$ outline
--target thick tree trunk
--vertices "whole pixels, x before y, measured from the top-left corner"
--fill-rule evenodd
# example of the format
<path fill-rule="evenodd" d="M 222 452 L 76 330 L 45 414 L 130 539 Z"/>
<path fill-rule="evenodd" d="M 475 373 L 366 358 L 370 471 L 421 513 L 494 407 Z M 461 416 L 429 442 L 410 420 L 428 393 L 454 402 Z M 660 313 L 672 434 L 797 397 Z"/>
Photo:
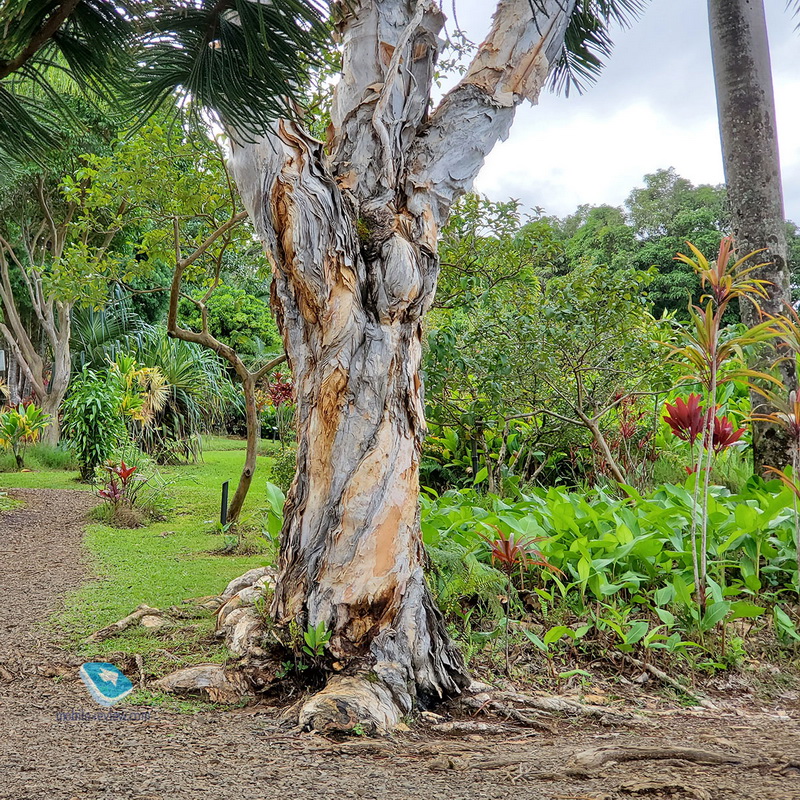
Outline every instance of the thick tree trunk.
<path fill-rule="evenodd" d="M 434 0 L 363 0 L 340 5 L 343 69 L 332 112 L 331 157 L 295 123 L 281 122 L 258 143 L 234 144 L 231 170 L 273 267 L 273 302 L 294 379 L 297 408 L 298 465 L 287 499 L 273 612 L 280 624 L 325 625 L 332 634 L 329 651 L 348 668 L 302 709 L 301 721 L 305 726 L 350 728 L 359 721 L 380 730 L 393 727 L 410 707 L 457 694 L 468 680 L 461 655 L 450 639 L 426 584 L 418 502 L 420 449 L 425 432 L 420 365 L 423 313 L 432 305 L 438 272 L 437 237 L 455 198 L 468 189 L 492 146 L 508 132 L 517 104 L 535 98 L 560 47 L 574 0 L 500 1 L 491 32 L 464 77 L 429 117 L 430 90 L 443 16 Z"/>
<path fill-rule="evenodd" d="M 60 411 L 64 396 L 62 393 L 61 396 L 48 395 L 39 403 L 41 407 L 46 413 L 50 415 L 50 421 L 47 427 L 43 431 L 41 437 L 41 441 L 46 444 L 56 446 L 60 440 L 61 425 L 60 424 Z"/>
<path fill-rule="evenodd" d="M 762 265 L 752 276 L 769 281 L 769 298 L 761 303 L 761 310 L 772 315 L 782 314 L 791 298 L 785 223 L 769 47 L 763 0 L 708 0 L 710 31 L 723 157 L 737 258 L 764 249 L 751 261 Z M 781 467 L 791 462 L 789 434 L 780 427 L 757 422 L 754 426 L 754 466 L 759 474 L 767 464 Z M 759 310 L 747 299 L 740 304 L 743 321 L 751 327 L 762 320 Z M 781 372 L 787 393 L 795 388 L 796 378 L 793 363 L 782 362 Z M 753 393 L 753 404 L 761 413 L 770 413 L 761 396 Z"/>

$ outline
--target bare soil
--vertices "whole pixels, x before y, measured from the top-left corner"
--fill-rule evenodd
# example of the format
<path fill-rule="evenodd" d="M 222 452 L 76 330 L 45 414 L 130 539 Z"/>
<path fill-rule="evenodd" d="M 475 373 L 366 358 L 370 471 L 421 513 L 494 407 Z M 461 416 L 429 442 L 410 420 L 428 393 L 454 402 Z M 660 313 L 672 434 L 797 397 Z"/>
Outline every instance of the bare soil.
<path fill-rule="evenodd" d="M 93 714 L 99 710 L 77 677 L 79 663 L 73 655 L 59 650 L 42 621 L 60 608 L 65 594 L 89 576 L 81 543 L 85 515 L 93 501 L 86 493 L 41 490 L 13 492 L 27 507 L 0 515 L 0 796 L 4 800 L 100 800 L 238 800 L 242 798 L 423 798 L 554 800 L 692 800 L 800 800 L 800 704 L 790 695 L 778 707 L 762 708 L 751 698 L 715 697 L 715 710 L 664 709 L 662 704 L 639 703 L 641 712 L 621 726 L 553 717 L 554 735 L 510 726 L 500 734 L 434 735 L 424 723 L 387 741 L 354 737 L 341 741 L 286 730 L 277 709 L 259 705 L 229 712 L 211 711 L 188 715 L 126 706 L 119 711 L 150 711 L 147 719 L 63 719 L 64 713 Z M 715 763 L 700 763 L 669 753 L 676 746 L 701 750 Z M 587 766 L 586 751 L 600 747 L 616 749 L 602 766 Z M 622 760 L 634 747 L 651 748 L 632 761 Z"/>

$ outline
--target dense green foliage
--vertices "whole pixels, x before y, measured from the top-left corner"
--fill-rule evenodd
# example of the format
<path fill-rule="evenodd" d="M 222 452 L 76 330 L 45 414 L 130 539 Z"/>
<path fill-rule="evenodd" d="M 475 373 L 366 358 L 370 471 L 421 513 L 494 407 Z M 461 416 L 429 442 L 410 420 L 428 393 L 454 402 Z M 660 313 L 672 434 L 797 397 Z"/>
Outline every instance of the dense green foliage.
<path fill-rule="evenodd" d="M 499 617 L 497 597 L 505 590 L 505 576 L 492 565 L 485 537 L 508 533 L 533 541 L 552 569 L 522 569 L 515 574 L 512 618 L 530 620 L 542 631 L 579 619 L 586 642 L 594 639 L 625 651 L 642 650 L 690 651 L 715 663 L 720 659 L 719 641 L 706 639 L 722 624 L 741 619 L 772 620 L 777 638 L 788 643 L 800 639 L 782 603 L 794 596 L 797 556 L 794 542 L 796 521 L 789 490 L 776 480 L 766 484 L 754 478 L 739 494 L 715 486 L 710 505 L 709 569 L 711 596 L 704 612 L 694 603 L 690 531 L 693 503 L 693 475 L 684 486 L 665 485 L 643 496 L 628 486 L 625 497 L 615 498 L 602 491 L 571 493 L 557 488 L 533 490 L 505 499 L 468 490 L 452 491 L 423 500 L 423 536 L 433 564 L 432 586 L 444 607 L 458 619 L 462 633 L 467 622 L 476 625 L 483 614 Z"/>
<path fill-rule="evenodd" d="M 125 421 L 121 413 L 122 395 L 119 387 L 109 382 L 108 377 L 100 375 L 87 368 L 73 382 L 70 394 L 63 406 L 64 420 L 64 435 L 76 454 L 80 467 L 81 478 L 86 481 L 93 480 L 96 468 L 109 458 L 114 449 L 126 435 Z"/>
<path fill-rule="evenodd" d="M 280 337 L 269 307 L 269 299 L 254 295 L 236 286 L 223 285 L 217 288 L 206 303 L 207 310 L 208 328 L 211 335 L 234 348 L 243 359 L 252 359 L 266 352 L 273 352 L 281 346 Z M 193 330 L 201 330 L 200 311 L 185 299 L 181 305 L 181 316 L 184 323 Z"/>

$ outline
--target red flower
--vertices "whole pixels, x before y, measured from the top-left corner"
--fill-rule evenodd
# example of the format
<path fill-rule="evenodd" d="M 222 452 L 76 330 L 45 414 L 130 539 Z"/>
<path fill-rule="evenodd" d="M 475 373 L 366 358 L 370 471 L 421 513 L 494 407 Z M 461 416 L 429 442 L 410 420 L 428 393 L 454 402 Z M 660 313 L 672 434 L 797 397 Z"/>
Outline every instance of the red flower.
<path fill-rule="evenodd" d="M 701 396 L 694 393 L 689 395 L 687 403 L 681 398 L 677 398 L 674 406 L 666 404 L 667 415 L 662 418 L 668 423 L 674 435 L 683 440 L 688 441 L 693 445 L 703 431 L 706 417 L 700 404 Z"/>
<path fill-rule="evenodd" d="M 715 417 L 712 439 L 712 444 L 714 451 L 718 454 L 739 441 L 746 429 L 742 427 L 734 431 L 732 422 L 725 416 L 721 417 Z"/>

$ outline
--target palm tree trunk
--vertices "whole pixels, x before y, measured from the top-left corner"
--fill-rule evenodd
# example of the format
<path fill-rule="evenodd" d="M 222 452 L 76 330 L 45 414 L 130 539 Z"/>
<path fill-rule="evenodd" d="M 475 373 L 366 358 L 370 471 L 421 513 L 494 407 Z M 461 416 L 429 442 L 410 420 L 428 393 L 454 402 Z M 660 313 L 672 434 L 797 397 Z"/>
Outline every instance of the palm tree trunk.
<path fill-rule="evenodd" d="M 783 202 L 769 46 L 763 0 L 708 0 L 711 43 L 723 157 L 737 258 L 763 248 L 751 263 L 761 265 L 753 276 L 769 281 L 769 298 L 761 303 L 761 311 L 774 315 L 782 313 L 791 298 Z M 791 462 L 791 441 L 789 436 L 778 426 L 760 422 L 754 424 L 753 448 L 755 469 L 759 474 L 765 465 L 782 467 Z M 750 328 L 762 320 L 759 309 L 744 298 L 740 303 L 743 320 Z M 780 368 L 787 393 L 795 388 L 796 380 L 793 364 L 787 361 Z M 753 393 L 753 406 L 763 413 L 770 413 L 761 396 Z"/>

